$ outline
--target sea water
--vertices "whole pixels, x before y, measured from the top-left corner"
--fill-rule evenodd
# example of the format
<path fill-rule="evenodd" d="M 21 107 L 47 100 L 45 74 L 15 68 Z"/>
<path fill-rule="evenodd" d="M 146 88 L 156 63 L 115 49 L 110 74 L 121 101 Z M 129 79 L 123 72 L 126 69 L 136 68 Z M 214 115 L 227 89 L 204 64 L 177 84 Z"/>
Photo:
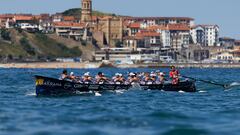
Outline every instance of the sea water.
<path fill-rule="evenodd" d="M 207 80 L 214 81 L 225 84 L 231 84 L 230 88 L 225 90 L 221 87 L 199 82 L 196 83 L 198 92 L 194 93 L 176 92 L 152 91 L 133 90 L 129 91 L 121 90 L 116 92 L 100 93 L 80 93 L 75 96 L 67 97 L 36 97 L 34 75 L 41 75 L 58 78 L 63 69 L 0 69 L 0 135 L 57 135 L 63 135 L 67 134 L 74 135 L 80 134 L 93 135 L 124 135 L 157 135 L 161 134 L 166 135 L 219 135 L 240 135 L 240 69 L 207 69 L 187 68 L 185 69 L 180 69 L 181 74 L 192 77 Z M 77 75 L 81 75 L 85 72 L 89 71 L 93 76 L 99 71 L 104 72 L 107 76 L 111 76 L 117 72 L 125 74 L 128 72 L 142 72 L 160 70 L 168 73 L 168 69 L 116 69 L 118 68 L 106 69 L 68 69 L 68 71 L 73 71 Z"/>

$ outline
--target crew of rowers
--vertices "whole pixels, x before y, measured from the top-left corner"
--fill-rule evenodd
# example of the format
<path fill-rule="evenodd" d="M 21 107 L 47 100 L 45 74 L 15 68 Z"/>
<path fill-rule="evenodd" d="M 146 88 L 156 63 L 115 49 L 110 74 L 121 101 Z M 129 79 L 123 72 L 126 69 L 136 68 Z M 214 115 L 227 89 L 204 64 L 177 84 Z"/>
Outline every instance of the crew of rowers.
<path fill-rule="evenodd" d="M 126 80 L 125 77 L 122 75 L 124 74 L 116 73 L 111 79 L 107 77 L 106 77 L 104 73 L 100 72 L 93 78 L 91 77 L 90 72 L 86 72 L 82 77 L 77 76 L 76 77 L 72 71 L 70 74 L 71 75 L 68 75 L 67 70 L 63 70 L 62 74 L 60 78 L 62 80 L 70 80 L 70 81 L 88 84 L 94 83 L 97 84 L 130 84 L 134 83 L 147 84 L 162 84 L 169 80 L 167 80 L 165 77 L 166 76 L 164 72 L 162 72 L 158 71 L 149 73 L 150 72 L 140 73 L 132 73 L 134 72 L 128 73 Z M 180 75 L 177 69 L 173 66 L 172 65 L 171 70 L 169 73 L 169 76 L 171 80 L 172 84 L 178 84 L 179 82 L 179 75 Z"/>

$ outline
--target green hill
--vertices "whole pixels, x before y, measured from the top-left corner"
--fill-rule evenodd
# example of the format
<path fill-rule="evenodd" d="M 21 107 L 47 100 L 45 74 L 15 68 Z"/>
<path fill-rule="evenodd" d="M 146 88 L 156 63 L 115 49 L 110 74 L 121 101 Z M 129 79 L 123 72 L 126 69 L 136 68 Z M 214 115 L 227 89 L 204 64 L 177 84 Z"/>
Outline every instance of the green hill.
<path fill-rule="evenodd" d="M 80 17 L 81 15 L 81 8 L 72 8 L 74 9 L 70 9 L 63 12 L 62 14 L 66 16 L 73 16 Z M 95 16 L 107 16 L 105 15 L 112 16 L 117 16 L 114 14 L 109 13 L 105 13 L 98 11 L 93 11 L 92 15 Z"/>
<path fill-rule="evenodd" d="M 4 58 L 8 57 L 13 58 L 25 60 L 23 59 L 31 59 L 35 60 L 44 59 L 53 59 L 59 57 L 80 57 L 82 54 L 82 52 L 78 46 L 73 46 L 69 47 L 69 46 L 56 40 L 51 38 L 47 35 L 36 33 L 29 33 L 24 31 L 20 31 L 15 29 L 11 29 L 7 30 L 0 30 L 1 35 L 0 38 L 0 57 L 1 61 Z"/>

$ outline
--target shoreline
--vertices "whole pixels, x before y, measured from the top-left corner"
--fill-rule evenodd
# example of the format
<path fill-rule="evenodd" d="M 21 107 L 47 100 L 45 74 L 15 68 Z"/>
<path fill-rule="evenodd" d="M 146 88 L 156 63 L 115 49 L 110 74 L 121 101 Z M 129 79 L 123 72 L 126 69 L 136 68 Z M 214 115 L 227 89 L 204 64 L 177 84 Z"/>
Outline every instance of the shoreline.
<path fill-rule="evenodd" d="M 54 69 L 71 68 L 75 69 L 99 68 L 102 63 L 83 63 L 65 62 L 37 62 L 35 63 L 12 63 L 0 64 L 0 68 L 4 68 L 8 69 L 10 68 L 29 69 Z M 133 65 L 123 64 L 115 65 L 111 68 L 167 68 L 173 65 L 179 68 L 240 68 L 240 63 L 228 64 L 230 63 L 222 64 L 224 63 L 219 64 L 215 64 L 199 63 L 177 63 L 171 64 L 173 63 L 167 64 L 162 64 L 164 63 L 160 64 L 131 64 Z"/>

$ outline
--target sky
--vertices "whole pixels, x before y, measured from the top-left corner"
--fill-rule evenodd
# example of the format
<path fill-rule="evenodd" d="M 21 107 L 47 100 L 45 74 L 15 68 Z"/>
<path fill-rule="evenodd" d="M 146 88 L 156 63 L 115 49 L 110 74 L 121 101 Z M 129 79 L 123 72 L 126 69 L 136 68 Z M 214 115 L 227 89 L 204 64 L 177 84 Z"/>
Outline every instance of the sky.
<path fill-rule="evenodd" d="M 216 24 L 220 26 L 220 35 L 240 39 L 240 0 L 93 0 L 93 9 L 105 12 L 113 13 L 121 15 L 138 16 L 170 16 L 187 17 L 191 17 L 195 19 L 195 24 Z M 0 0 L 0 14 L 5 13 L 31 13 L 35 14 L 44 13 L 52 13 L 61 12 L 67 9 L 72 8 L 78 8 L 81 4 L 81 0 Z"/>

